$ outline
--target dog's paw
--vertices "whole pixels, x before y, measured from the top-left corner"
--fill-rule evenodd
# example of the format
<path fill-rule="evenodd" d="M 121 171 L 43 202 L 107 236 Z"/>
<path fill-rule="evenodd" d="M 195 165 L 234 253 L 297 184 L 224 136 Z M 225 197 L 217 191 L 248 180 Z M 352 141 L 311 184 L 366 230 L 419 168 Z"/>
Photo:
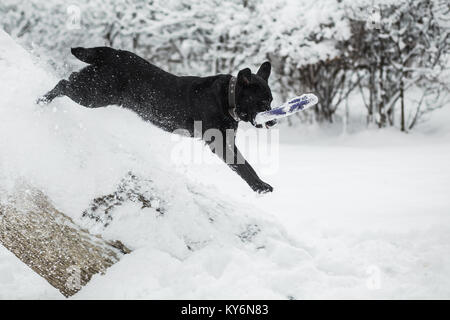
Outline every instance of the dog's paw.
<path fill-rule="evenodd" d="M 273 187 L 266 183 L 262 181 L 259 181 L 253 185 L 252 188 L 254 191 L 260 194 L 264 194 L 269 192 L 273 192 Z"/>
<path fill-rule="evenodd" d="M 50 102 L 48 98 L 44 96 L 40 97 L 35 101 L 36 104 L 41 106 L 46 105 Z"/>

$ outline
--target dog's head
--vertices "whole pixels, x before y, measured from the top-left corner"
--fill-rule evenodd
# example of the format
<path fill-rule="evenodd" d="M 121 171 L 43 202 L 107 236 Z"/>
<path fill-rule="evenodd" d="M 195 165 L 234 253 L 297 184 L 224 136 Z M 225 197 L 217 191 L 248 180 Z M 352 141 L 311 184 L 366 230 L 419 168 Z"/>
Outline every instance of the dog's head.
<path fill-rule="evenodd" d="M 238 73 L 236 84 L 236 110 L 237 114 L 242 121 L 250 122 L 256 127 L 263 127 L 260 125 L 256 125 L 254 121 L 256 114 L 260 112 L 266 111 L 271 109 L 270 105 L 273 99 L 272 96 L 271 91 L 268 85 L 268 81 L 271 71 L 271 66 L 270 62 L 264 62 L 260 67 L 256 74 L 253 74 L 249 68 L 245 68 Z M 276 124 L 275 120 L 266 123 L 266 127 L 270 127 Z"/>

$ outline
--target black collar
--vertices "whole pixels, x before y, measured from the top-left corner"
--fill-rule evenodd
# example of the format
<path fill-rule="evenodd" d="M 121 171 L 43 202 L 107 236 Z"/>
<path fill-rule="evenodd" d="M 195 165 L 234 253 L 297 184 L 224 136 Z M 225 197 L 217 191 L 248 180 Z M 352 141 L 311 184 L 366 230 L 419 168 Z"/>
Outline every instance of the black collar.
<path fill-rule="evenodd" d="M 228 111 L 230 115 L 235 121 L 239 122 L 240 120 L 239 116 L 237 115 L 236 108 L 236 77 L 231 76 L 233 77 L 230 78 L 228 89 L 228 101 L 229 107 Z"/>

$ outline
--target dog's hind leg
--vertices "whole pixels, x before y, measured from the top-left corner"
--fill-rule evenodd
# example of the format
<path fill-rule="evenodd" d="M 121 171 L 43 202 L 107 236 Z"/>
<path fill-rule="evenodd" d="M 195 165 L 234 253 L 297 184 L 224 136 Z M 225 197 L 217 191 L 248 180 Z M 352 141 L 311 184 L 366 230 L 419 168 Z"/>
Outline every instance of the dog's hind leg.
<path fill-rule="evenodd" d="M 60 80 L 57 85 L 50 91 L 36 100 L 36 104 L 43 105 L 50 103 L 51 101 L 57 97 L 63 96 L 69 83 L 67 80 Z"/>

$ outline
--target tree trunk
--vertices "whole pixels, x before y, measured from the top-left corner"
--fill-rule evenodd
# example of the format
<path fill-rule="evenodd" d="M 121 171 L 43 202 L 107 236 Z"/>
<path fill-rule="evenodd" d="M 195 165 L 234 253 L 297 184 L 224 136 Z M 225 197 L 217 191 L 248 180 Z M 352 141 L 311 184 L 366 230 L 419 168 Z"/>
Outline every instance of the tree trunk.
<path fill-rule="evenodd" d="M 400 90 L 401 108 L 401 131 L 403 132 L 407 131 L 405 129 L 405 118 L 404 101 L 404 91 L 403 80 L 401 80 L 400 86 Z"/>
<path fill-rule="evenodd" d="M 368 108 L 367 123 L 368 127 L 373 121 L 373 117 L 374 103 L 376 91 L 375 89 L 374 72 L 375 72 L 372 66 L 370 70 L 369 83 L 369 103 Z"/>
<path fill-rule="evenodd" d="M 385 106 L 386 101 L 384 91 L 384 85 L 383 81 L 384 73 L 383 71 L 384 61 L 382 58 L 381 61 L 379 65 L 378 92 L 378 106 L 379 122 L 378 124 L 380 128 L 382 128 L 386 127 L 386 122 L 387 122 L 385 109 L 386 105 Z"/>
<path fill-rule="evenodd" d="M 349 110 L 348 99 L 346 99 L 345 102 L 344 123 L 343 121 L 343 132 L 344 134 L 348 134 L 349 128 L 348 130 L 349 124 Z"/>
<path fill-rule="evenodd" d="M 8 198 L 6 204 L 0 204 L 0 243 L 13 253 L 33 270 L 45 279 L 67 297 L 76 293 L 89 281 L 94 274 L 104 273 L 106 269 L 118 261 L 122 255 L 131 251 L 118 241 L 112 242 L 106 241 L 100 237 L 92 235 L 86 230 L 79 228 L 71 219 L 55 208 L 43 193 L 34 189 L 24 187 L 17 191 L 12 198 Z"/>

